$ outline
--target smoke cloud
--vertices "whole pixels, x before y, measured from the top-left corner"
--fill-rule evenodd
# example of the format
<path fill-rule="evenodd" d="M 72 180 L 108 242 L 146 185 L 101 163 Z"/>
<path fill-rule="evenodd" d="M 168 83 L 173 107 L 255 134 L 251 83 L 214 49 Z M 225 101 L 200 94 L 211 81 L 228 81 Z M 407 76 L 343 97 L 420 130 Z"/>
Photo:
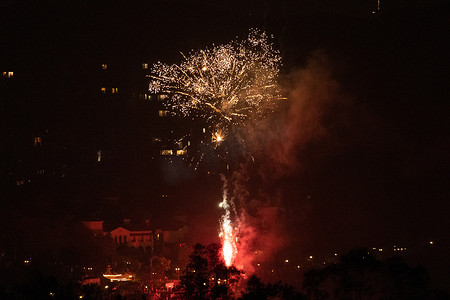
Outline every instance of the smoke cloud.
<path fill-rule="evenodd" d="M 311 144 L 318 142 L 329 136 L 329 127 L 327 123 L 333 113 L 349 103 L 349 97 L 340 92 L 339 84 L 333 77 L 328 56 L 322 51 L 315 51 L 310 57 L 305 67 L 294 71 L 285 77 L 284 84 L 288 98 L 285 106 L 280 107 L 280 111 L 274 114 L 275 118 L 270 119 L 253 128 L 251 134 L 247 138 L 247 144 L 251 145 L 252 155 L 246 164 L 241 165 L 239 171 L 234 172 L 229 181 L 230 196 L 237 206 L 236 222 L 239 226 L 238 252 L 235 262 L 237 266 L 242 268 L 247 273 L 254 273 L 256 262 L 261 263 L 272 259 L 274 255 L 290 243 L 290 238 L 286 230 L 289 225 L 287 216 L 283 201 L 286 192 L 277 184 L 284 178 L 297 171 L 302 167 L 301 152 Z"/>
<path fill-rule="evenodd" d="M 333 78 L 329 59 L 324 51 L 318 50 L 312 53 L 304 68 L 292 72 L 286 77 L 286 82 L 288 93 L 288 108 L 284 122 L 278 129 L 269 147 L 268 156 L 268 160 L 274 177 L 286 175 L 300 168 L 299 153 L 310 144 L 318 141 L 328 136 L 329 133 L 326 122 L 335 107 L 347 103 L 349 98 L 343 95 L 340 91 L 338 82 Z"/>

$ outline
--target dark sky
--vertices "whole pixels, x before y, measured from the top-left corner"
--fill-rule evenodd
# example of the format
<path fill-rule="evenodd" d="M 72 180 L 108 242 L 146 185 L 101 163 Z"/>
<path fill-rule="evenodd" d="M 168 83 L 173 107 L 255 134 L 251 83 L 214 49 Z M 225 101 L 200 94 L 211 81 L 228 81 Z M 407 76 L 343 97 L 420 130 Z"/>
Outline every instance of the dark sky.
<path fill-rule="evenodd" d="M 119 62 L 125 75 L 129 64 L 143 60 L 149 61 L 178 62 L 179 52 L 227 42 L 237 36 L 245 36 L 250 27 L 263 28 L 273 34 L 284 61 L 283 82 L 290 97 L 286 110 L 278 115 L 272 133 L 284 139 L 269 138 L 262 166 L 255 167 L 255 179 L 248 189 L 258 189 L 258 185 L 268 187 L 259 189 L 277 199 L 271 202 L 283 206 L 287 216 L 286 230 L 294 237 L 290 240 L 304 250 L 339 247 L 400 242 L 415 243 L 434 238 L 448 238 L 449 218 L 449 100 L 450 6 L 444 1 L 382 1 L 382 10 L 373 15 L 377 1 L 167 1 L 21 1 L 3 1 L 0 5 L 0 61 L 1 71 L 13 69 L 27 84 L 18 91 L 20 103 L 2 103 L 2 115 L 10 144 L 3 144 L 3 159 L 9 159 L 14 144 L 48 128 L 55 133 L 56 144 L 81 139 L 90 145 L 89 120 L 104 117 L 91 113 L 92 100 L 79 96 L 92 85 L 90 66 L 107 61 Z M 174 196 L 167 206 L 177 206 L 191 213 L 213 215 L 220 198 L 220 180 L 205 181 L 186 171 L 186 175 L 168 184 L 162 173 L 134 169 L 124 161 L 114 178 L 100 186 L 116 189 L 135 198 L 138 206 L 147 205 L 161 209 L 161 203 L 143 198 L 159 194 L 148 190 L 148 179 L 157 178 L 169 186 Z M 80 176 L 72 185 L 62 187 L 62 195 L 77 193 L 94 198 L 106 195 Z M 124 117 L 123 135 L 135 137 L 127 145 L 137 144 L 138 134 L 128 134 L 141 126 Z M 274 163 L 283 168 L 279 173 L 264 177 L 260 172 L 271 172 Z M 49 206 L 56 211 L 65 211 L 65 205 L 56 205 L 54 198 Z M 124 75 L 121 84 L 132 85 L 134 80 Z M 273 158 L 283 152 L 289 164 Z M 78 209 L 81 218 L 83 211 L 76 203 L 69 207 Z M 85 174 L 82 165 L 77 174 Z"/>

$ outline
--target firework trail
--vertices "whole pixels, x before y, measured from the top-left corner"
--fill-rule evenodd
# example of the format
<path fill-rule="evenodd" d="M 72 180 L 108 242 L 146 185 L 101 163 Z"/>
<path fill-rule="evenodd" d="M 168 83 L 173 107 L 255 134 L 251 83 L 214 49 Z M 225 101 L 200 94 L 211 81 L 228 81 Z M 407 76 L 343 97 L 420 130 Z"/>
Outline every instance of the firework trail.
<path fill-rule="evenodd" d="M 266 34 L 252 29 L 246 39 L 241 41 L 236 40 L 224 45 L 213 46 L 204 50 L 194 51 L 185 57 L 183 53 L 184 61 L 180 64 L 167 65 L 160 62 L 153 65 L 149 92 L 168 95 L 167 100 L 164 105 L 174 113 L 183 116 L 188 116 L 192 118 L 200 118 L 212 137 L 204 142 L 211 143 L 216 147 L 227 139 L 239 142 L 231 144 L 234 148 L 223 152 L 228 153 L 247 151 L 243 147 L 245 132 L 275 108 L 279 100 L 283 98 L 277 80 L 281 63 L 281 58 L 278 51 L 274 50 Z M 221 236 L 223 244 L 224 259 L 228 267 L 232 264 L 238 250 L 237 242 L 239 222 L 232 198 L 228 199 L 226 189 L 226 180 L 224 180 L 224 193 L 221 205 L 225 212 L 221 220 Z"/>
<path fill-rule="evenodd" d="M 219 206 L 224 209 L 225 212 L 220 221 L 220 232 L 219 236 L 221 237 L 223 246 L 222 250 L 224 261 L 227 266 L 232 266 L 233 262 L 236 257 L 238 249 L 237 248 L 237 228 L 235 228 L 231 219 L 231 214 L 232 210 L 236 215 L 236 212 L 233 201 L 229 201 L 227 193 L 227 186 L 225 176 L 221 176 L 224 183 L 223 192 L 223 199 Z"/>

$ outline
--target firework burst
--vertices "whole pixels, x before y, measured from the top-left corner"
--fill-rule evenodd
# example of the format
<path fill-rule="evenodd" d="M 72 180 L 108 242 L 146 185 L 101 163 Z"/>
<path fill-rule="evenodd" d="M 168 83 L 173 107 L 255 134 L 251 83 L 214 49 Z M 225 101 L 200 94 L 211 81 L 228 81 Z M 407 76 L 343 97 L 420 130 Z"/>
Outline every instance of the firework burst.
<path fill-rule="evenodd" d="M 173 111 L 184 116 L 200 117 L 205 120 L 207 125 L 215 132 L 219 129 L 225 132 L 232 126 L 243 124 L 248 120 L 257 120 L 276 105 L 276 100 L 281 98 L 280 90 L 276 81 L 281 63 L 281 58 L 278 53 L 269 42 L 266 34 L 253 29 L 244 41 L 233 41 L 227 44 L 193 52 L 187 56 L 183 55 L 185 60 L 179 65 L 167 65 L 159 62 L 153 66 L 149 90 L 154 93 L 165 93 L 169 95 L 168 100 L 165 104 Z"/>
<path fill-rule="evenodd" d="M 267 35 L 256 30 L 251 30 L 247 38 L 241 41 L 236 40 L 224 45 L 213 46 L 204 50 L 194 51 L 185 57 L 183 53 L 184 61 L 180 64 L 167 65 L 160 62 L 153 65 L 149 89 L 152 93 L 169 95 L 163 104 L 174 113 L 183 116 L 188 116 L 194 119 L 201 118 L 204 129 L 208 128 L 209 138 L 204 143 L 210 145 L 216 150 L 221 146 L 228 166 L 229 153 L 245 152 L 243 143 L 246 132 L 251 125 L 255 124 L 276 107 L 278 101 L 282 99 L 281 90 L 277 82 L 281 64 L 281 58 L 278 51 L 274 49 Z M 224 213 L 220 221 L 220 234 L 223 244 L 222 253 L 227 266 L 231 266 L 238 253 L 238 238 L 240 222 L 232 198 L 228 199 L 226 192 L 226 181 L 223 176 L 224 182 L 224 195 L 221 203 Z M 233 146 L 233 150 L 223 150 L 223 143 Z M 249 153 L 240 153 L 234 156 L 245 155 Z M 203 151 L 200 156 L 200 161 L 204 155 Z"/>

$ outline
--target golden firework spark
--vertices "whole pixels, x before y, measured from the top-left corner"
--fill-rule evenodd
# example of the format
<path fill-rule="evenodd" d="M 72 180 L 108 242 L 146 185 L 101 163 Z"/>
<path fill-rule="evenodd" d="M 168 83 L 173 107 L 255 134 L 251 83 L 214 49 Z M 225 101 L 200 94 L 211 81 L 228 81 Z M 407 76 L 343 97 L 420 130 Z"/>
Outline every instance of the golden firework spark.
<path fill-rule="evenodd" d="M 221 128 L 225 130 L 232 125 L 238 125 L 251 118 L 259 118 L 276 106 L 276 100 L 281 99 L 281 92 L 276 81 L 278 76 L 281 63 L 281 58 L 278 51 L 274 50 L 266 34 L 253 29 L 244 41 L 233 41 L 227 44 L 193 52 L 187 56 L 183 55 L 185 59 L 181 64 L 168 65 L 159 62 L 153 66 L 149 91 L 155 93 L 165 93 L 169 95 L 166 105 L 175 112 L 187 116 L 200 116 L 216 128 Z"/>
<path fill-rule="evenodd" d="M 217 130 L 217 131 L 213 133 L 212 139 L 212 143 L 213 142 L 217 144 L 220 144 L 223 140 L 224 142 L 225 135 L 223 131 L 221 130 Z"/>

